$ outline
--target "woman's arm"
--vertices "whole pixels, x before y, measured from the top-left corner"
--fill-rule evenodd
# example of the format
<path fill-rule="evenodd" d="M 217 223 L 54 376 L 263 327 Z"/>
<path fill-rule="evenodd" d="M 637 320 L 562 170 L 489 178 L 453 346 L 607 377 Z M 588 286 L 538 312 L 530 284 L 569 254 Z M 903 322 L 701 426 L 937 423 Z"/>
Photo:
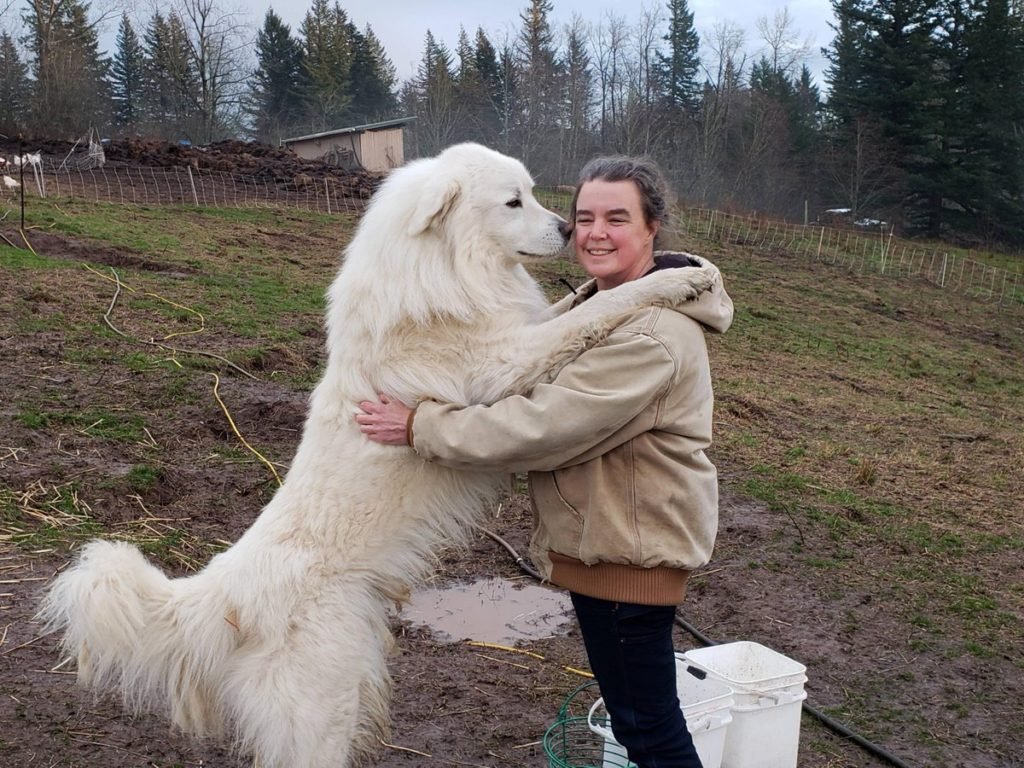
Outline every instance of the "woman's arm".
<path fill-rule="evenodd" d="M 511 471 L 544 470 L 567 464 L 614 434 L 623 442 L 654 427 L 655 409 L 650 409 L 647 419 L 636 419 L 657 398 L 661 396 L 676 377 L 676 363 L 662 342 L 644 333 L 622 332 L 611 335 L 602 345 L 587 351 L 564 369 L 552 383 L 538 385 L 529 395 L 508 397 L 489 405 L 460 406 L 426 401 L 414 413 L 397 401 L 361 403 L 364 413 L 356 417 L 364 434 L 375 441 L 395 445 L 408 445 L 407 426 L 412 420 L 412 445 L 422 457 L 454 468 Z M 629 423 L 630 428 L 617 435 Z"/>

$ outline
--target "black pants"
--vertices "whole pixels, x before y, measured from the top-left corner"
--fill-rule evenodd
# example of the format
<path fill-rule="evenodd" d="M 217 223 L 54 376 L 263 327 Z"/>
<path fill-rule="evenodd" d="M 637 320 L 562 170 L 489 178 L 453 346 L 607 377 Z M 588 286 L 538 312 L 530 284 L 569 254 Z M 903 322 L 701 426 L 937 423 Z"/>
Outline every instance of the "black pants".
<path fill-rule="evenodd" d="M 671 606 L 647 606 L 601 600 L 571 593 L 588 657 L 609 714 L 611 727 L 617 741 L 625 747 L 630 760 L 640 768 L 703 768 L 684 720 L 677 695 L 675 661 L 672 639 L 675 608 Z"/>

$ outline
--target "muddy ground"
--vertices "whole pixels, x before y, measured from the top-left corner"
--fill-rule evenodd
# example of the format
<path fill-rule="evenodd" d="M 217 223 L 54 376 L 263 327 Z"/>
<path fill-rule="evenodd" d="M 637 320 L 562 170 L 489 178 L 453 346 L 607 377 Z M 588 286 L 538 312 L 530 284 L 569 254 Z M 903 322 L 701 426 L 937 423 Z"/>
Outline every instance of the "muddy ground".
<path fill-rule="evenodd" d="M 133 366 L 83 358 L 66 328 L 91 327 L 105 353 L 122 362 L 138 352 L 138 345 L 99 327 L 112 288 L 99 276 L 56 271 L 37 281 L 4 280 L 0 304 L 13 308 L 0 335 L 0 469 L 6 500 L 0 548 L 0 765 L 4 768 L 240 767 L 251 764 L 214 743 L 193 743 L 171 732 L 160 715 L 127 715 L 119 702 L 78 690 L 69 667 L 60 665 L 54 637 L 43 637 L 32 617 L 40 588 L 68 562 L 67 543 L 92 524 L 148 542 L 152 556 L 174 573 L 184 574 L 210 557 L 209 542 L 232 542 L 245 530 L 276 487 L 263 467 L 238 446 L 210 392 L 210 375 L 183 376 L 167 365 Z M 756 500 L 747 492 L 750 469 L 726 453 L 714 452 L 722 483 L 721 535 L 713 562 L 695 577 L 681 616 L 717 641 L 755 640 L 807 665 L 809 702 L 841 716 L 853 712 L 852 726 L 912 766 L 1000 768 L 1022 764 L 1020 734 L 1024 680 L 1019 650 L 981 657 L 964 655 L 956 638 L 888 619 L 900 607 L 886 602 L 883 592 L 900 553 L 868 551 L 844 586 L 817 581 L 793 561 L 793 552 L 834 552 L 834 531 L 795 520 L 791 512 Z M 438 640 L 395 615 L 393 730 L 370 766 L 546 766 L 540 740 L 565 698 L 583 679 L 565 668 L 587 668 L 577 632 L 523 644 L 538 657 Z M 306 391 L 293 377 L 320 364 L 323 335 L 313 327 L 298 342 L 258 358 L 258 381 L 223 371 L 220 390 L 242 432 L 283 470 L 294 453 L 305 412 Z M 435 585 L 492 576 L 525 578 L 508 554 L 485 536 L 474 536 L 466 549 L 447 552 L 439 564 Z M 800 768 L 886 765 L 805 715 L 801 732 Z M 26 416 L 25 402 L 58 403 L 67 413 L 101 412 L 144 416 L 145 430 L 119 443 L 85 420 L 54 421 Z M 525 497 L 514 490 L 483 518 L 487 526 L 524 552 L 529 529 Z M 760 408 L 755 400 L 724 396 L 719 409 L 727 427 L 745 419 L 772 420 L 776 433 L 785 436 L 799 415 Z M 135 270 L 178 272 L 181 265 L 162 265 L 158 259 L 82 242 L 73 257 L 102 265 L 138 259 Z M 1004 575 L 1009 593 L 1020 572 L 1015 551 L 984 566 Z M 236 341 L 213 336 L 207 347 L 225 354 Z M 132 474 L 142 458 L 159 469 L 152 477 Z M 679 629 L 678 648 L 697 647 L 697 640 Z M 68 241 L 54 238 L 54 258 L 64 258 Z M 818 281 L 853 281 L 823 270 Z M 962 706 L 982 691 L 983 707 Z M 712 348 L 722 376 L 731 371 Z M 36 332 L 19 332 L 32 319 Z M 59 328 L 45 319 L 60 314 Z"/>

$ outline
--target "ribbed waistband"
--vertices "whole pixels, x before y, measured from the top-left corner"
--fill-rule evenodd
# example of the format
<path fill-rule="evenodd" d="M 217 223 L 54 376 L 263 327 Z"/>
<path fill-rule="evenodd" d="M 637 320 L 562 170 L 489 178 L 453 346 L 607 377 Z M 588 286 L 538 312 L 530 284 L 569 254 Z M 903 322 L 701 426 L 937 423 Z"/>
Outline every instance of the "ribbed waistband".
<path fill-rule="evenodd" d="M 606 600 L 647 605 L 680 605 L 683 601 L 690 572 L 682 569 L 663 567 L 644 568 L 627 564 L 603 563 L 587 565 L 581 561 L 555 552 L 548 552 L 552 567 L 550 581 L 555 585 L 586 596 Z"/>

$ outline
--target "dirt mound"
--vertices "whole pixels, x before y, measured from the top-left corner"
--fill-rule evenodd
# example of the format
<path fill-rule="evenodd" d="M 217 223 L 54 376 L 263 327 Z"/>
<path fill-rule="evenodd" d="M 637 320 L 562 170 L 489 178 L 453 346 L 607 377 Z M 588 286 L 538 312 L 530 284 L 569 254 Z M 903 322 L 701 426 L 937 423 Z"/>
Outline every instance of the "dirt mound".
<path fill-rule="evenodd" d="M 126 138 L 109 141 L 103 145 L 107 167 L 188 167 L 199 173 L 226 173 L 253 178 L 299 189 L 327 179 L 337 195 L 367 199 L 381 182 L 382 174 L 366 171 L 354 171 L 335 167 L 321 161 L 300 158 L 287 149 L 257 142 L 226 140 L 201 147 L 153 139 Z M 41 152 L 47 166 L 58 166 L 65 161 L 78 168 L 78 159 L 85 159 L 88 149 L 86 145 L 54 140 L 37 140 L 24 143 L 24 152 Z M 0 154 L 8 157 L 19 152 L 18 142 L 0 141 Z"/>

